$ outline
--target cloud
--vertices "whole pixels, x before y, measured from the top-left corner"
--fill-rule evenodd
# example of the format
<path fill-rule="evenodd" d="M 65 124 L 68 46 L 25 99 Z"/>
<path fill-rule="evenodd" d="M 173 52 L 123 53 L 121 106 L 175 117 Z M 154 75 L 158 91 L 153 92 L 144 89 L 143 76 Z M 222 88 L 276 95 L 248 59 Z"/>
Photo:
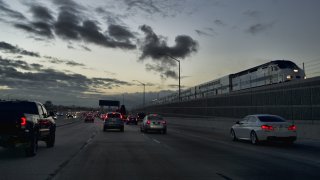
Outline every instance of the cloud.
<path fill-rule="evenodd" d="M 248 10 L 243 13 L 243 14 L 249 17 L 254 18 L 259 18 L 261 13 L 259 11 L 253 10 Z"/>
<path fill-rule="evenodd" d="M 145 33 L 145 38 L 141 42 L 140 50 L 142 51 L 142 55 L 140 56 L 140 60 L 143 60 L 147 58 L 151 58 L 155 63 L 155 65 L 147 64 L 146 67 L 147 70 L 151 71 L 159 72 L 162 78 L 176 78 L 176 74 L 170 69 L 176 66 L 176 62 L 168 56 L 182 59 L 190 55 L 198 50 L 198 43 L 190 37 L 185 35 L 180 35 L 175 38 L 175 45 L 170 48 L 167 44 L 166 39 L 154 33 L 151 27 L 146 25 L 144 25 L 139 28 Z"/>
<path fill-rule="evenodd" d="M 200 30 L 196 29 L 195 32 L 200 36 L 212 36 L 214 35 L 207 32 Z"/>
<path fill-rule="evenodd" d="M 123 18 L 124 19 L 129 17 L 129 15 L 125 15 L 119 14 L 109 11 L 105 10 L 108 9 L 110 9 L 110 7 L 104 7 L 106 8 L 100 7 L 99 7 L 95 9 L 95 12 L 97 12 L 97 14 L 102 16 L 102 17 L 107 23 L 108 24 L 126 24 L 123 22 Z"/>
<path fill-rule="evenodd" d="M 145 33 L 145 38 L 143 39 L 141 48 L 142 52 L 140 59 L 144 59 L 148 57 L 152 58 L 153 59 L 157 59 L 166 58 L 168 54 L 169 55 L 179 58 L 184 58 L 194 52 L 197 52 L 198 48 L 198 43 L 189 36 L 184 35 L 180 35 L 175 38 L 175 42 L 176 44 L 172 47 L 167 46 L 167 43 L 165 39 L 155 34 L 150 26 L 144 25 L 139 28 Z"/>
<path fill-rule="evenodd" d="M 116 41 L 101 32 L 101 28 L 98 26 L 98 22 L 89 20 L 82 21 L 79 17 L 75 12 L 67 11 L 60 11 L 57 22 L 56 21 L 54 25 L 56 34 L 66 40 L 76 40 L 80 41 L 80 40 L 102 46 L 112 48 L 130 49 L 134 49 L 137 47 L 127 39 L 125 42 L 120 41 Z M 116 31 L 112 31 L 113 35 L 115 35 Z M 123 30 L 121 35 L 124 37 L 123 34 L 125 31 Z M 130 31 L 126 31 L 127 33 Z M 118 37 L 120 36 L 115 36 Z"/>
<path fill-rule="evenodd" d="M 46 58 L 50 63 L 55 64 L 65 64 L 69 66 L 76 66 L 85 67 L 85 65 L 81 63 L 78 63 L 74 61 L 70 60 L 65 60 L 54 57 L 48 56 L 44 56 L 44 58 Z"/>
<path fill-rule="evenodd" d="M 54 25 L 55 29 L 55 33 L 63 38 L 63 39 L 66 38 L 70 40 L 80 40 L 79 28 L 80 20 L 77 15 L 71 12 L 65 11 L 63 11 L 59 13 L 57 21 Z"/>
<path fill-rule="evenodd" d="M 52 25 L 49 24 L 45 22 L 36 21 L 38 22 L 33 22 L 19 23 L 15 23 L 14 26 L 15 27 L 17 28 L 33 34 L 39 36 L 45 37 L 50 39 L 54 38 L 54 37 L 52 29 Z"/>
<path fill-rule="evenodd" d="M 43 21 L 50 21 L 54 20 L 54 16 L 53 18 L 52 13 L 48 8 L 38 5 L 31 5 L 30 10 L 32 12 L 34 20 L 35 19 L 37 19 Z"/>
<path fill-rule="evenodd" d="M 16 89 L 29 90 L 31 94 L 41 93 L 45 95 L 47 91 L 52 93 L 58 90 L 61 94 L 66 93 L 64 97 L 71 93 L 76 93 L 80 95 L 87 91 L 97 92 L 97 93 L 102 91 L 105 89 L 110 89 L 121 86 L 129 86 L 134 85 L 131 83 L 111 78 L 89 78 L 85 76 L 80 74 L 70 73 L 69 74 L 55 70 L 46 68 L 39 64 L 29 64 L 24 61 L 19 61 L 7 59 L 0 58 L 0 78 L 2 79 L 0 82 L 0 86 L 6 86 L 12 89 Z M 24 71 L 19 71 L 19 69 L 26 70 Z M 33 92 L 30 90 L 37 90 Z"/>
<path fill-rule="evenodd" d="M 150 15 L 158 14 L 164 17 L 170 16 L 174 16 L 178 13 L 182 11 L 183 9 L 182 7 L 185 2 L 185 0 L 174 0 L 176 1 L 168 0 L 164 0 L 160 1 L 156 0 L 123 0 L 124 5 L 125 4 L 127 11 L 128 11 L 134 14 L 138 12 L 144 12 Z"/>
<path fill-rule="evenodd" d="M 273 23 L 265 24 L 258 23 L 253 25 L 251 25 L 247 30 L 246 28 L 246 32 L 251 33 L 249 34 L 255 35 L 262 32 L 267 31 L 267 30 L 272 28 L 273 27 Z"/>
<path fill-rule="evenodd" d="M 80 45 L 80 47 L 87 51 L 91 52 L 91 49 L 83 45 Z"/>
<path fill-rule="evenodd" d="M 24 55 L 35 57 L 40 57 L 39 53 L 35 52 L 28 51 L 18 47 L 19 46 L 14 46 L 8 43 L 2 41 L 1 43 L 0 41 L 0 51 L 4 51 L 2 52 L 8 53 Z"/>
<path fill-rule="evenodd" d="M 10 8 L 6 3 L 1 0 L 0 1 L 0 15 L 3 16 L 4 16 L 20 20 L 24 20 L 26 19 L 24 15 L 17 11 L 10 9 Z"/>
<path fill-rule="evenodd" d="M 214 19 L 214 24 L 220 26 L 226 26 L 226 25 L 222 20 L 216 19 L 215 21 Z"/>
<path fill-rule="evenodd" d="M 172 66 L 165 64 L 154 64 L 156 65 L 150 64 L 146 64 L 146 70 L 149 71 L 154 71 L 158 73 L 160 73 L 160 77 L 163 79 L 171 78 L 176 79 L 178 79 L 178 76 L 176 72 L 172 70 L 171 69 Z"/>
<path fill-rule="evenodd" d="M 19 68 L 23 70 L 33 71 L 37 70 L 36 71 L 40 70 L 43 66 L 39 64 L 29 64 L 24 61 L 18 60 L 13 60 L 3 59 L 0 55 L 0 66 L 2 66 L 8 68 Z"/>
<path fill-rule="evenodd" d="M 135 37 L 132 32 L 129 31 L 128 28 L 123 26 L 111 24 L 112 25 L 109 25 L 108 29 L 109 35 L 117 40 L 121 41 L 130 42 L 130 39 Z"/>

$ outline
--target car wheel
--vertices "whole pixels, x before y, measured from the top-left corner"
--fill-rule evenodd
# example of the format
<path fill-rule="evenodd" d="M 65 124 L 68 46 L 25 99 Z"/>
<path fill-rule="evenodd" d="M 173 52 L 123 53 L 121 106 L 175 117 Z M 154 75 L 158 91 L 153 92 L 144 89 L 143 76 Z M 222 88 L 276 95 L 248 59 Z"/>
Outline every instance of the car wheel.
<path fill-rule="evenodd" d="M 48 137 L 47 141 L 46 142 L 47 148 L 49 148 L 54 147 L 55 141 L 55 132 L 54 132 L 50 133 L 50 135 Z"/>
<path fill-rule="evenodd" d="M 38 147 L 38 139 L 36 134 L 34 134 L 30 139 L 30 141 L 25 150 L 26 156 L 31 157 L 36 155 Z"/>
<path fill-rule="evenodd" d="M 235 133 L 233 129 L 231 129 L 230 134 L 232 141 L 237 141 L 237 138 Z"/>
<path fill-rule="evenodd" d="M 252 144 L 255 145 L 259 143 L 256 133 L 253 131 L 250 133 L 250 139 Z"/>
<path fill-rule="evenodd" d="M 283 142 L 286 144 L 284 145 L 292 146 L 294 143 L 294 141 L 290 140 L 291 141 L 287 141 Z"/>
<path fill-rule="evenodd" d="M 162 129 L 162 134 L 166 134 L 167 132 L 167 130 L 165 128 L 163 131 Z"/>
<path fill-rule="evenodd" d="M 119 130 L 122 132 L 124 132 L 124 127 L 123 127 Z"/>
<path fill-rule="evenodd" d="M 106 130 L 106 128 L 103 128 L 103 132 L 107 131 Z"/>
<path fill-rule="evenodd" d="M 142 125 L 140 128 L 141 132 L 145 133 L 146 132 L 145 127 L 144 129 Z"/>

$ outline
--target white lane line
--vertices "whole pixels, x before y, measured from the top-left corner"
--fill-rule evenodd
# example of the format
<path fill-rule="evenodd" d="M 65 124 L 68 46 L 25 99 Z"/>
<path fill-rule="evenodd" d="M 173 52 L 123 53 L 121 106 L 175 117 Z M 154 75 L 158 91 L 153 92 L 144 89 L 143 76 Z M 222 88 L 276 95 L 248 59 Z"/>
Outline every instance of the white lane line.
<path fill-rule="evenodd" d="M 156 140 L 157 139 L 152 139 L 153 141 L 159 144 L 160 144 L 160 141 Z"/>

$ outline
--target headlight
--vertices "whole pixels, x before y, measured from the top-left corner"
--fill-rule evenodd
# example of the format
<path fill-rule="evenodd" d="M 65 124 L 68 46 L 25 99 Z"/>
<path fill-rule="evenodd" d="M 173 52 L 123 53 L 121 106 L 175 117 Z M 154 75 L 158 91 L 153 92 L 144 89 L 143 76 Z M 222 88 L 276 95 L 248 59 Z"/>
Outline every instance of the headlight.
<path fill-rule="evenodd" d="M 287 75 L 286 79 L 287 77 L 287 79 L 291 79 L 291 75 Z"/>
<path fill-rule="evenodd" d="M 298 69 L 295 69 L 292 71 L 297 72 L 298 72 Z"/>

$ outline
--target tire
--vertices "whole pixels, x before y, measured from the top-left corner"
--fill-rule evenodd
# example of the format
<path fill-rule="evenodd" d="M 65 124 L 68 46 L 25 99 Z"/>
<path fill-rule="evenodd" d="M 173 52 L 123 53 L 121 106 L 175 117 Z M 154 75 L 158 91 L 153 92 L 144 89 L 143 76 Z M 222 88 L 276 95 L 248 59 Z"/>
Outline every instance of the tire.
<path fill-rule="evenodd" d="M 167 134 L 167 130 L 165 128 L 163 131 L 162 129 L 162 134 Z"/>
<path fill-rule="evenodd" d="M 47 140 L 46 141 L 47 148 L 51 148 L 54 147 L 55 141 L 55 132 L 54 132 L 50 133 L 50 134 Z"/>
<path fill-rule="evenodd" d="M 36 155 L 37 154 L 38 144 L 38 140 L 37 135 L 35 132 L 32 136 L 31 138 L 30 136 L 30 140 L 25 150 L 25 153 L 27 157 L 31 157 Z"/>
<path fill-rule="evenodd" d="M 230 134 L 232 141 L 237 141 L 238 140 L 235 133 L 233 129 L 231 129 L 230 132 Z"/>
<path fill-rule="evenodd" d="M 256 145 L 260 142 L 259 141 L 255 132 L 253 130 L 250 134 L 250 138 L 251 144 Z"/>
<path fill-rule="evenodd" d="M 294 144 L 294 141 L 291 140 L 283 142 L 286 144 L 284 145 L 291 146 Z"/>
<path fill-rule="evenodd" d="M 122 132 L 124 132 L 124 127 L 123 127 L 119 130 Z"/>

